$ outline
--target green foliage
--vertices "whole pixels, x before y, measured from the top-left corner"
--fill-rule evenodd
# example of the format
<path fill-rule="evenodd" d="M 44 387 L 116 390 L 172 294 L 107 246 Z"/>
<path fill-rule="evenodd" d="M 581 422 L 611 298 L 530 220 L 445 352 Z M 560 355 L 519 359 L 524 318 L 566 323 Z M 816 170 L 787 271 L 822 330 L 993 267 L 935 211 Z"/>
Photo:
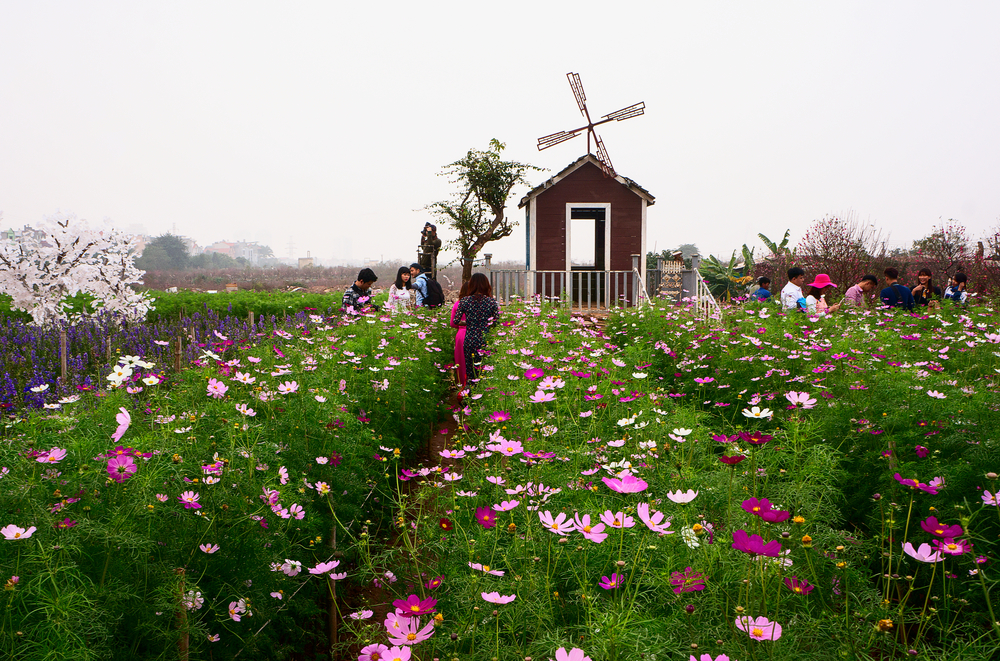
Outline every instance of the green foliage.
<path fill-rule="evenodd" d="M 178 236 L 168 233 L 151 239 L 144 249 L 142 254 L 135 262 L 136 266 L 143 270 L 182 270 L 189 265 L 190 257 L 183 240 Z"/>
<path fill-rule="evenodd" d="M 175 319 L 185 315 L 211 310 L 221 317 L 230 316 L 246 318 L 251 311 L 259 318 L 274 316 L 280 318 L 304 311 L 320 314 L 333 314 L 341 307 L 342 293 L 324 294 L 245 291 L 221 292 L 214 294 L 186 291 L 175 293 L 149 292 L 155 296 L 156 309 L 148 314 L 148 321 Z"/>

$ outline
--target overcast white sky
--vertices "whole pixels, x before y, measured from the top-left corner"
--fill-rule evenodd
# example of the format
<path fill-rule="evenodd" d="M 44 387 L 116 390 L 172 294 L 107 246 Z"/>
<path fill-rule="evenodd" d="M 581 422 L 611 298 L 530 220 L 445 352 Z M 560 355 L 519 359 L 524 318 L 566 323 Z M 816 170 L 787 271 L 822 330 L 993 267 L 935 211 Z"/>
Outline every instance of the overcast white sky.
<path fill-rule="evenodd" d="M 157 234 L 173 229 L 206 244 L 222 239 L 261 240 L 282 256 L 311 254 L 326 261 L 360 262 L 364 258 L 412 259 L 427 204 L 452 192 L 439 168 L 495 137 L 507 143 L 506 156 L 550 169 L 532 180 L 536 184 L 586 152 L 583 137 L 538 153 L 536 137 L 583 123 L 564 74 L 580 72 L 594 118 L 641 100 L 648 106 L 645 116 L 599 128 L 615 167 L 657 196 L 649 212 L 648 249 L 696 243 L 704 253 L 727 256 L 744 242 L 758 246 L 757 231 L 778 239 L 788 227 L 797 241 L 813 219 L 852 210 L 903 244 L 927 234 L 939 219 L 955 218 L 977 239 L 1000 219 L 1000 2 L 519 2 L 61 2 L 0 0 L 0 225 L 20 227 L 60 209 Z M 490 247 L 497 259 L 524 259 L 524 229 Z M 526 188 L 513 194 L 508 212 L 523 217 L 516 205 Z"/>

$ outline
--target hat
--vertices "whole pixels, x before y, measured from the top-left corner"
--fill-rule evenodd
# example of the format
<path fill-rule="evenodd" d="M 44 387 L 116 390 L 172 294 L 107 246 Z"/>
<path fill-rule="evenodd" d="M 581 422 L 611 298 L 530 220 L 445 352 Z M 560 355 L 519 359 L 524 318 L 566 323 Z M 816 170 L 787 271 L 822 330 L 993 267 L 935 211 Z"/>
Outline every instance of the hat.
<path fill-rule="evenodd" d="M 823 273 L 817 275 L 813 283 L 806 286 L 815 287 L 821 289 L 826 287 L 831 286 L 836 288 L 838 286 L 832 282 L 827 274 L 821 274 Z"/>

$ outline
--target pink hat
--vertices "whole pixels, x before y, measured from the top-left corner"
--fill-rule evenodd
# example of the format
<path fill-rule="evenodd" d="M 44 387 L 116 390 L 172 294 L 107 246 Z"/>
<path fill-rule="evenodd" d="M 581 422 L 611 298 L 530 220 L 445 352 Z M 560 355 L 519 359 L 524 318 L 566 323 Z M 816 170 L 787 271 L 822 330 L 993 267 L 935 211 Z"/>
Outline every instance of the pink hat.
<path fill-rule="evenodd" d="M 826 287 L 831 286 L 836 288 L 838 286 L 832 282 L 827 274 L 817 274 L 815 281 L 807 286 L 814 287 L 821 289 Z"/>

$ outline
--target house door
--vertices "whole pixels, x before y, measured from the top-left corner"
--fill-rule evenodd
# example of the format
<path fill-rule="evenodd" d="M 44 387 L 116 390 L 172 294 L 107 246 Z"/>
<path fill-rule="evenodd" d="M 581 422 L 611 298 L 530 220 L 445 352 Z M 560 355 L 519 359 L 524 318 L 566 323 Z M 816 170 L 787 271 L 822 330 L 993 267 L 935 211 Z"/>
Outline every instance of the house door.
<path fill-rule="evenodd" d="M 604 298 L 604 289 L 605 279 L 602 275 L 606 268 L 607 238 L 609 205 L 593 206 L 569 205 L 567 224 L 567 266 L 571 273 L 571 290 L 573 303 L 580 305 L 584 303 L 599 304 Z"/>

